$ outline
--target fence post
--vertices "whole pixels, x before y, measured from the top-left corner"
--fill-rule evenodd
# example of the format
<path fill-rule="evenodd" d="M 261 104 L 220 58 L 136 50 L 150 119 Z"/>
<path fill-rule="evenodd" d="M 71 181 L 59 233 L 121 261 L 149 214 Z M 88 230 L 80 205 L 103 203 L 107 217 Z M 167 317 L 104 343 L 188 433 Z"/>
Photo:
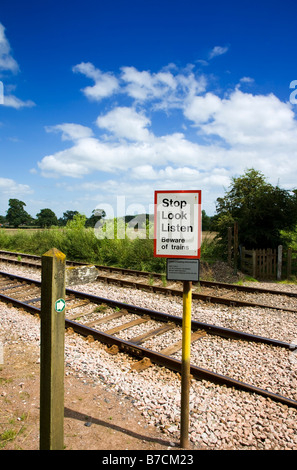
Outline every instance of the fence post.
<path fill-rule="evenodd" d="M 290 247 L 287 252 L 287 278 L 288 280 L 291 276 L 292 270 L 292 250 Z"/>
<path fill-rule="evenodd" d="M 40 380 L 40 450 L 62 450 L 64 447 L 64 352 L 65 330 L 65 318 L 64 314 L 65 306 L 65 272 L 66 256 L 54 247 L 42 256 L 41 312 Z"/>
<path fill-rule="evenodd" d="M 241 256 L 240 260 L 241 266 L 241 271 L 244 272 L 245 272 L 246 268 L 245 261 L 246 261 L 245 259 L 246 255 L 245 251 L 245 247 L 243 246 L 241 250 Z"/>
<path fill-rule="evenodd" d="M 237 274 L 238 264 L 238 222 L 235 222 L 234 225 L 234 274 Z"/>
<path fill-rule="evenodd" d="M 282 268 L 282 245 L 279 245 L 278 247 L 278 251 L 277 268 L 277 280 L 279 281 L 281 280 Z"/>
<path fill-rule="evenodd" d="M 252 276 L 255 280 L 257 273 L 256 274 L 257 269 L 256 271 L 257 254 L 256 250 L 252 250 Z"/>
<path fill-rule="evenodd" d="M 232 254 L 231 256 L 232 246 L 232 228 L 230 227 L 228 227 L 228 264 L 231 268 L 231 260 Z"/>

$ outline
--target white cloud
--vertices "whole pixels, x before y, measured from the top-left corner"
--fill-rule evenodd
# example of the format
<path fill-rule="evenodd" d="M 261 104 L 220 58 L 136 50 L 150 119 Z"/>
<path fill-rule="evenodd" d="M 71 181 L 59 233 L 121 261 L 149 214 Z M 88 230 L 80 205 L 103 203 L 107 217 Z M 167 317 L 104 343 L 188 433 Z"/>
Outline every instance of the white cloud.
<path fill-rule="evenodd" d="M 158 172 L 154 169 L 152 165 L 146 164 L 142 165 L 140 165 L 133 168 L 131 174 L 132 178 L 139 180 L 156 180 L 158 176 Z"/>
<path fill-rule="evenodd" d="M 153 189 L 202 189 L 204 207 L 211 213 L 216 199 L 230 183 L 231 176 L 242 174 L 249 166 L 261 171 L 273 182 L 289 189 L 296 186 L 297 158 L 297 124 L 292 106 L 283 102 L 272 94 L 266 96 L 241 92 L 239 85 L 231 92 L 222 97 L 207 89 L 207 78 L 196 76 L 191 66 L 183 70 L 170 66 L 154 74 L 148 71 L 139 71 L 133 67 L 124 67 L 113 92 L 118 93 L 110 103 L 109 111 L 97 117 L 95 130 L 75 123 L 60 124 L 47 129 L 61 133 L 62 140 L 69 140 L 69 148 L 44 157 L 38 164 L 43 176 L 66 176 L 74 178 L 83 178 L 82 183 L 94 200 L 96 189 L 106 201 L 118 194 L 126 194 L 138 202 L 151 199 Z M 171 131 L 156 134 L 153 130 L 155 125 L 155 115 L 159 119 L 162 108 L 165 121 L 173 110 L 179 117 Z M 102 78 L 101 72 L 88 63 L 80 69 L 96 82 Z M 86 175 L 100 174 L 100 184 L 86 182 Z M 252 80 L 244 76 L 240 83 L 252 84 Z M 121 95 L 125 97 L 125 106 L 119 106 Z M 132 106 L 127 105 L 129 98 Z"/>
<path fill-rule="evenodd" d="M 214 57 L 219 56 L 224 54 L 228 51 L 229 47 L 215 46 L 211 51 L 209 54 L 209 59 L 213 59 Z"/>
<path fill-rule="evenodd" d="M 246 83 L 250 84 L 254 83 L 254 79 L 250 77 L 246 76 L 244 78 L 243 76 L 240 80 L 240 83 Z"/>
<path fill-rule="evenodd" d="M 81 124 L 68 123 L 64 123 L 64 124 L 52 126 L 47 126 L 46 129 L 47 132 L 62 132 L 62 140 L 73 140 L 73 141 L 85 138 L 91 137 L 93 134 L 93 130 L 85 126 L 79 125 Z"/>
<path fill-rule="evenodd" d="M 6 95 L 5 92 L 3 98 L 3 102 L 2 104 L 7 107 L 11 107 L 17 109 L 23 108 L 26 107 L 31 107 L 35 106 L 35 103 L 34 102 L 30 100 L 24 101 L 20 99 L 13 95 Z"/>
<path fill-rule="evenodd" d="M 188 101 L 185 106 L 184 113 L 187 118 L 193 121 L 197 125 L 201 125 L 199 124 L 205 123 L 217 112 L 218 112 L 222 104 L 220 98 L 215 95 L 211 93 L 208 93 L 203 96 L 197 96 L 193 97 L 193 99 Z"/>
<path fill-rule="evenodd" d="M 167 166 L 163 169 L 155 169 L 150 165 L 141 165 L 132 169 L 132 177 L 136 179 L 145 180 L 159 180 L 163 181 L 168 180 L 178 180 L 181 182 L 185 182 L 190 181 L 196 179 L 200 176 L 200 172 L 194 168 L 186 167 L 182 167 L 174 168 L 171 166 Z"/>
<path fill-rule="evenodd" d="M 178 185 L 189 185 L 193 188 L 209 185 L 222 187 L 224 185 L 228 185 L 230 180 L 228 172 L 224 169 L 218 168 L 214 168 L 210 171 L 199 170 L 191 167 L 179 167 L 175 168 L 171 166 L 167 166 L 162 169 L 155 169 L 150 165 L 142 165 L 134 168 L 132 171 L 132 177 L 138 180 L 146 181 L 154 180 L 156 185 L 169 184 L 173 184 L 174 181 Z"/>
<path fill-rule="evenodd" d="M 23 195 L 32 193 L 33 192 L 29 186 L 25 184 L 20 184 L 11 179 L 7 178 L 0 177 L 0 193 L 4 195 L 9 195 L 11 198 Z"/>
<path fill-rule="evenodd" d="M 44 176 L 59 176 L 63 175 L 75 177 L 80 177 L 95 171 L 116 173 L 129 171 L 140 164 L 162 166 L 170 163 L 175 165 L 186 164 L 196 168 L 202 165 L 207 169 L 211 168 L 220 154 L 220 149 L 212 146 L 202 146 L 187 140 L 182 133 L 170 134 L 158 137 L 151 133 L 149 139 L 143 140 L 135 139 L 131 142 L 133 135 L 129 122 L 127 129 L 123 123 L 114 130 L 123 137 L 125 133 L 127 138 L 116 141 L 105 141 L 94 137 L 72 138 L 73 146 L 52 155 L 45 156 L 38 164 Z M 134 131 L 137 137 L 146 130 L 140 127 Z M 65 124 L 59 126 L 55 126 L 55 130 L 65 131 Z M 112 123 L 111 131 L 116 126 Z"/>
<path fill-rule="evenodd" d="M 196 172 L 205 172 L 204 182 L 218 180 L 217 172 L 215 179 L 211 179 L 215 170 L 221 172 L 225 167 L 231 176 L 235 173 L 242 172 L 247 166 L 256 168 L 272 177 L 277 173 L 291 180 L 292 170 L 297 170 L 297 126 L 291 106 L 282 102 L 272 94 L 267 96 L 247 94 L 236 89 L 230 96 L 222 99 L 211 93 L 195 97 L 185 105 L 184 114 L 196 126 L 200 137 L 206 136 L 204 143 L 192 141 L 182 133 L 173 133 L 158 137 L 146 128 L 152 123 L 144 114 L 127 107 L 117 107 L 106 114 L 98 117 L 96 124 L 112 133 L 112 139 L 95 137 L 90 128 L 70 123 L 55 126 L 49 129 L 62 132 L 62 140 L 68 139 L 72 144 L 69 148 L 43 158 L 38 164 L 44 176 L 68 176 L 77 178 L 96 172 L 121 174 L 122 178 L 129 173 L 135 178 L 158 180 L 160 175 L 166 179 L 175 180 L 189 175 L 198 176 Z M 226 172 L 223 176 L 224 185 L 226 181 Z M 278 169 L 282 161 L 282 170 Z"/>
<path fill-rule="evenodd" d="M 5 32 L 5 28 L 0 22 L 0 72 L 8 72 L 16 74 L 19 72 L 19 66 L 11 54 L 11 50 L 10 45 L 6 37 Z M 13 86 L 4 87 L 2 80 L 0 83 L 0 106 L 11 107 L 17 109 L 35 106 L 34 102 L 30 100 L 24 101 L 11 94 L 9 91 L 15 87 Z"/>
<path fill-rule="evenodd" d="M 192 71 L 192 66 L 188 66 L 185 70 L 178 72 L 175 66 L 171 64 L 156 73 L 152 73 L 149 71 L 140 71 L 132 66 L 121 67 L 121 72 L 118 78 L 112 73 L 103 73 L 91 63 L 85 63 L 83 62 L 73 67 L 73 71 L 81 73 L 95 81 L 95 85 L 87 87 L 82 90 L 85 95 L 90 99 L 99 101 L 106 97 L 110 97 L 115 94 L 125 94 L 138 103 L 152 102 L 155 108 L 166 109 L 174 107 L 180 107 L 185 95 L 193 96 L 195 94 L 205 91 L 206 83 L 206 78 L 202 75 L 197 77 Z"/>
<path fill-rule="evenodd" d="M 125 90 L 127 94 L 136 100 L 145 101 L 155 99 L 164 99 L 164 96 L 175 91 L 177 87 L 177 82 L 175 77 L 169 72 L 161 72 L 153 74 L 147 71 L 139 71 L 134 67 L 123 67 L 121 79 L 127 83 Z"/>
<path fill-rule="evenodd" d="M 18 64 L 12 56 L 11 53 L 11 48 L 5 34 L 5 28 L 0 22 L 0 71 L 7 71 L 15 73 L 18 72 L 19 68 Z"/>
<path fill-rule="evenodd" d="M 124 138 L 133 141 L 148 141 L 150 138 L 150 133 L 147 128 L 150 124 L 150 120 L 142 113 L 137 113 L 133 108 L 123 107 L 116 107 L 107 114 L 98 117 L 96 123 L 98 127 L 106 129 L 113 133 L 117 138 Z"/>
<path fill-rule="evenodd" d="M 206 85 L 206 78 L 202 75 L 197 77 L 191 70 L 191 67 L 179 73 L 174 74 L 165 69 L 157 73 L 153 74 L 147 71 L 139 71 L 133 67 L 123 67 L 121 79 L 127 84 L 124 89 L 125 93 L 138 102 L 142 103 L 152 101 L 154 109 L 160 109 L 167 110 L 171 108 L 181 108 L 185 97 L 189 97 L 205 91 Z"/>
<path fill-rule="evenodd" d="M 227 98 L 219 100 L 213 96 L 206 95 L 202 99 L 197 98 L 192 103 L 192 107 L 188 107 L 186 111 L 187 115 L 198 125 L 200 125 L 203 132 L 208 135 L 219 136 L 232 146 L 248 146 L 258 150 L 263 147 L 269 148 L 277 146 L 278 148 L 282 147 L 287 149 L 293 146 L 297 149 L 297 126 L 291 106 L 287 103 L 281 102 L 275 95 L 271 94 L 267 96 L 261 95 L 253 95 L 249 93 L 244 93 L 237 89 Z M 201 126 L 201 124 L 201 116 L 207 118 Z"/>
<path fill-rule="evenodd" d="M 119 87 L 117 78 L 111 73 L 104 73 L 94 67 L 94 65 L 90 63 L 84 63 L 84 62 L 73 67 L 73 71 L 81 73 L 95 81 L 95 86 L 89 86 L 83 89 L 84 94 L 91 100 L 99 101 L 106 97 L 111 96 Z"/>

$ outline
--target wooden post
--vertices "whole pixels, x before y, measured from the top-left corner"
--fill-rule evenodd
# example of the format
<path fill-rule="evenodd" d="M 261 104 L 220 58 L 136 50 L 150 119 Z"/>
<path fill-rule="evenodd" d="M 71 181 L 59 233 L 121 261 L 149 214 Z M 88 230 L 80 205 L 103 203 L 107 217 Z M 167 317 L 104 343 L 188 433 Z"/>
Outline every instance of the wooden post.
<path fill-rule="evenodd" d="M 230 227 L 228 227 L 228 264 L 231 268 L 231 262 L 232 256 L 231 251 L 232 253 L 232 228 Z"/>
<path fill-rule="evenodd" d="M 41 312 L 41 339 L 40 362 L 40 450 L 63 450 L 64 446 L 64 352 L 65 330 L 65 272 L 66 256 L 54 247 L 42 256 Z"/>
<path fill-rule="evenodd" d="M 257 259 L 257 254 L 256 250 L 252 250 L 252 277 L 255 279 L 257 275 L 257 265 L 256 267 Z"/>
<path fill-rule="evenodd" d="M 290 279 L 292 271 L 292 250 L 293 249 L 289 248 L 287 254 L 287 279 Z"/>
<path fill-rule="evenodd" d="M 181 448 L 189 448 L 189 440 L 188 436 L 189 430 L 189 403 L 190 381 L 190 357 L 191 335 L 191 313 L 192 291 L 192 281 L 184 281 L 183 286 L 183 309 L 182 332 L 182 358 L 181 381 L 181 418 L 180 441 Z"/>
<path fill-rule="evenodd" d="M 241 270 L 244 274 L 246 271 L 246 263 L 245 265 L 246 260 L 246 256 L 245 247 L 242 247 L 241 252 Z"/>
<path fill-rule="evenodd" d="M 279 245 L 278 247 L 278 251 L 277 268 L 277 280 L 279 281 L 281 280 L 282 270 L 282 245 Z"/>
<path fill-rule="evenodd" d="M 235 222 L 234 225 L 234 274 L 237 274 L 238 264 L 238 222 Z"/>

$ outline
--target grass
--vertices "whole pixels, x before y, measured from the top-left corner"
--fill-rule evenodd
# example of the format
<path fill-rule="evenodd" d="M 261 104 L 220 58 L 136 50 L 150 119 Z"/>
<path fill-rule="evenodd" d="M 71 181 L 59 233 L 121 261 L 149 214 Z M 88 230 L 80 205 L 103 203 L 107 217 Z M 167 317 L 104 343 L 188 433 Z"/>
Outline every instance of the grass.
<path fill-rule="evenodd" d="M 20 230 L 29 234 L 32 234 L 36 232 L 36 231 L 40 231 L 44 229 L 38 228 L 21 229 L 13 228 L 4 228 L 6 229 L 1 229 L 4 230 L 9 235 L 14 235 Z"/>
<path fill-rule="evenodd" d="M 297 284 L 297 276 L 293 275 L 295 276 L 292 276 L 288 279 L 286 279 L 279 281 L 279 284 Z"/>
<path fill-rule="evenodd" d="M 16 430 L 12 429 L 7 429 L 1 434 L 0 435 L 0 448 L 4 448 L 8 441 L 14 440 L 16 437 L 18 433 Z"/>
<path fill-rule="evenodd" d="M 4 449 L 8 442 L 15 440 L 17 436 L 23 433 L 26 429 L 26 427 L 24 423 L 27 419 L 28 417 L 27 413 L 23 413 L 18 419 L 21 423 L 23 423 L 19 429 L 15 429 L 15 422 L 13 418 L 8 424 L 10 427 L 4 430 L 0 435 L 0 449 Z"/>
<path fill-rule="evenodd" d="M 244 282 L 258 282 L 258 280 L 250 276 L 246 275 L 245 275 L 244 279 L 241 279 L 236 282 L 236 285 L 240 285 L 239 286 L 244 284 Z"/>
<path fill-rule="evenodd" d="M 33 254 L 41 256 L 49 250 L 54 247 L 63 252 L 69 260 L 113 266 L 144 271 L 163 273 L 166 272 L 166 259 L 162 258 L 154 257 L 154 240 L 150 238 L 132 238 L 127 236 L 124 238 L 97 238 L 95 232 L 92 228 L 86 228 L 78 223 L 74 223 L 63 228 L 55 227 L 48 229 L 34 229 L 18 230 L 0 229 L 0 249 L 10 251 Z M 202 238 L 201 255 L 201 259 L 210 262 L 216 258 L 216 244 L 213 232 L 203 232 Z"/>

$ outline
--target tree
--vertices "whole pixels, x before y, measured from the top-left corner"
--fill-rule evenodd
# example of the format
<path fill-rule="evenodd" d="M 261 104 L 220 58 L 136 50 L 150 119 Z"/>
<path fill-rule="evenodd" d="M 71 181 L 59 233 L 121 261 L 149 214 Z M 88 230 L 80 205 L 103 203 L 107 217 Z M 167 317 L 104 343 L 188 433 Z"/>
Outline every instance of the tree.
<path fill-rule="evenodd" d="M 36 215 L 37 219 L 37 223 L 40 227 L 44 228 L 45 227 L 49 227 L 53 225 L 57 225 L 59 223 L 55 214 L 51 209 L 47 208 L 44 209 L 40 209 L 42 210 Z"/>
<path fill-rule="evenodd" d="M 84 229 L 86 221 L 86 216 L 77 212 L 74 216 L 72 220 L 68 220 L 67 225 L 66 223 L 66 228 L 71 229 L 77 230 L 78 231 Z"/>
<path fill-rule="evenodd" d="M 211 231 L 213 228 L 213 217 L 208 216 L 205 211 L 206 210 L 202 210 L 202 230 L 205 231 Z"/>
<path fill-rule="evenodd" d="M 68 210 L 67 211 L 63 213 L 63 217 L 59 219 L 59 225 L 66 226 L 67 222 L 71 220 L 73 220 L 74 216 L 78 214 L 78 211 L 74 211 Z"/>
<path fill-rule="evenodd" d="M 100 220 L 104 218 L 106 215 L 105 211 L 102 209 L 95 209 L 92 211 L 92 215 L 87 219 L 86 223 L 86 227 L 95 227 L 96 223 Z"/>
<path fill-rule="evenodd" d="M 296 225 L 297 221 L 297 196 L 296 191 L 285 190 L 274 186 L 267 182 L 263 174 L 253 169 L 248 169 L 243 176 L 232 178 L 232 182 L 230 186 L 230 190 L 226 192 L 225 196 L 217 199 L 216 212 L 217 210 L 216 224 L 216 228 L 223 243 L 226 244 L 227 232 L 228 226 L 233 226 L 234 222 L 238 222 L 238 231 L 239 243 L 248 248 L 274 248 L 281 243 L 280 230 L 288 230 Z"/>
<path fill-rule="evenodd" d="M 26 206 L 27 205 L 23 202 L 17 199 L 9 199 L 9 207 L 7 211 L 6 221 L 11 225 L 15 227 L 16 228 L 22 224 L 27 223 L 31 220 L 31 216 L 25 211 L 24 206 Z"/>

